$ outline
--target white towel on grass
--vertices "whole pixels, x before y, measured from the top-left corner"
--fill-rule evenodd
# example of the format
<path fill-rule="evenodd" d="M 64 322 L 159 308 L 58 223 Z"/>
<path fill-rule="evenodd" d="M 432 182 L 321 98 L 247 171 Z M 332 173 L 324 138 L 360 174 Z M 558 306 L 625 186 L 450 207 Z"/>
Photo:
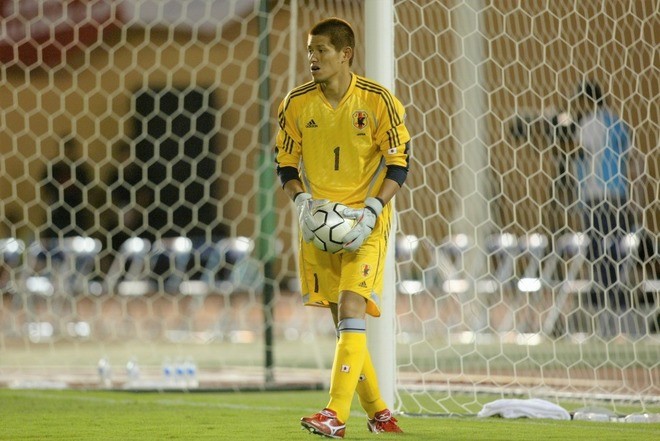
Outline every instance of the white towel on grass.
<path fill-rule="evenodd" d="M 538 418 L 562 420 L 571 420 L 570 413 L 561 407 L 545 400 L 537 399 L 500 399 L 489 403 L 488 402 L 476 416 L 483 417 L 500 416 L 504 418 Z"/>

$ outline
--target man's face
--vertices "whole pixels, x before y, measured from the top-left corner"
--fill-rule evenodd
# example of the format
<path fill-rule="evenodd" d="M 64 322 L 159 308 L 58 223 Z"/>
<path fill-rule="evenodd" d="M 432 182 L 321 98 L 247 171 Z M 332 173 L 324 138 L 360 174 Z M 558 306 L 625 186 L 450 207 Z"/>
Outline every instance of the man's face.
<path fill-rule="evenodd" d="M 334 48 L 331 43 L 329 37 L 322 35 L 310 35 L 308 38 L 308 57 L 310 64 L 310 70 L 313 80 L 317 83 L 322 83 L 326 82 L 342 70 L 348 68 L 350 57 L 350 50 L 346 49 L 339 51 Z"/>

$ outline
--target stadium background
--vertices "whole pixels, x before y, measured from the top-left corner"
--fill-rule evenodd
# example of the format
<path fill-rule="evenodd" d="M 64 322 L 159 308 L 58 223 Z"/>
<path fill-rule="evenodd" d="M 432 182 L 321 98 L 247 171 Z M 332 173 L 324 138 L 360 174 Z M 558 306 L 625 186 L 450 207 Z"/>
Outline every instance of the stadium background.
<path fill-rule="evenodd" d="M 39 192 L 49 163 L 61 158 L 61 140 L 72 137 L 81 143 L 83 161 L 94 171 L 86 202 L 93 210 L 93 228 L 79 233 L 98 239 L 102 245 L 81 293 L 66 288 L 43 297 L 26 291 L 22 284 L 31 272 L 28 246 L 21 262 L 7 273 L 2 306 L 1 373 L 6 384 L 19 380 L 63 379 L 67 384 L 95 384 L 97 358 L 110 354 L 122 385 L 124 360 L 139 355 L 145 375 L 159 376 L 162 357 L 194 357 L 209 382 L 234 381 L 212 373 L 254 372 L 253 381 L 261 381 L 263 331 L 268 322 L 262 315 L 259 261 L 251 260 L 232 290 L 193 295 L 165 290 L 164 278 L 177 272 L 171 268 L 160 275 L 160 288 L 143 295 L 107 293 L 104 279 L 118 253 L 109 249 L 118 211 L 109 198 L 117 183 L 110 176 L 123 163 L 121 145 L 130 146 L 129 161 L 140 165 L 147 178 L 140 183 L 168 200 L 140 210 L 143 222 L 134 232 L 155 241 L 170 235 L 259 239 L 259 191 L 262 117 L 260 105 L 270 106 L 269 128 L 274 134 L 276 106 L 291 85 L 308 80 L 304 43 L 308 27 L 323 16 L 338 15 L 352 22 L 359 36 L 355 72 L 364 73 L 364 19 L 361 1 L 300 1 L 295 12 L 289 1 L 268 1 L 268 73 L 259 70 L 259 6 L 257 2 L 190 2 L 189 9 L 138 1 L 110 3 L 88 22 L 99 38 L 60 45 L 54 37 L 1 42 L 3 65 L 0 85 L 1 235 L 33 243 L 48 224 L 48 206 Z M 634 147 L 642 170 L 633 183 L 639 225 L 655 245 L 660 224 L 658 137 L 658 1 L 592 1 L 466 2 L 395 1 L 396 93 L 407 107 L 407 122 L 414 139 L 410 178 L 398 199 L 400 234 L 415 235 L 416 255 L 399 262 L 400 275 L 427 283 L 419 295 L 399 294 L 398 323 L 411 381 L 542 388 L 529 378 L 544 361 L 526 364 L 529 355 L 510 356 L 500 347 L 491 355 L 476 355 L 477 361 L 487 359 L 492 376 L 476 376 L 459 362 L 436 366 L 450 351 L 447 341 L 432 343 L 433 339 L 470 331 L 467 303 L 482 305 L 478 298 L 467 300 L 443 291 L 426 277 L 437 266 L 435 250 L 457 232 L 478 238 L 494 232 L 525 236 L 536 232 L 552 239 L 578 229 L 569 187 L 565 195 L 556 189 L 562 154 L 557 144 L 532 128 L 565 108 L 577 82 L 585 77 L 598 79 L 610 93 L 611 103 L 634 130 Z M 333 327 L 319 314 L 300 309 L 295 288 L 295 261 L 289 201 L 274 187 L 278 246 L 274 269 L 276 354 L 281 379 L 288 379 L 285 369 L 312 369 L 302 377 L 314 384 L 328 365 Z M 559 389 L 634 393 L 658 397 L 657 336 L 631 356 L 623 347 L 605 350 L 605 360 L 614 360 L 614 368 L 597 361 L 552 367 L 560 378 L 568 373 L 578 384 Z M 200 204 L 182 201 L 188 196 L 170 188 L 167 180 L 150 180 L 158 170 L 175 180 L 196 162 L 180 157 L 183 147 L 173 127 L 158 139 L 147 129 L 150 104 L 164 121 L 168 110 L 156 107 L 154 97 L 195 95 L 213 122 L 201 137 L 201 155 L 213 164 L 205 178 L 184 178 L 179 184 L 197 189 Z M 551 286 L 540 300 L 526 299 L 514 309 L 516 294 L 501 287 L 487 303 L 488 327 L 495 335 L 513 313 L 516 335 L 538 331 L 558 291 Z M 480 129 L 488 152 L 474 174 L 474 188 L 456 188 L 463 170 L 472 158 L 463 149 Z M 659 276 L 657 257 L 636 260 L 634 282 L 636 288 Z M 468 100 L 483 93 L 487 108 L 474 127 L 461 127 Z M 456 11 L 466 11 L 478 22 L 479 33 L 463 37 Z M 569 324 L 585 314 L 580 305 L 562 315 L 565 327 L 593 334 L 594 329 Z M 530 119 L 531 136 L 523 140 L 512 137 L 510 129 L 521 116 Z M 484 59 L 470 61 L 461 50 L 475 37 L 483 43 Z M 469 224 L 470 207 L 486 205 L 488 211 L 480 224 Z M 456 67 L 467 61 L 477 64 L 473 78 L 456 75 Z M 44 49 L 33 58 L 19 47 L 56 47 L 52 59 Z M 18 13 L 7 0 L 0 2 L 5 18 Z M 183 112 L 183 121 L 194 121 L 198 102 Z M 411 341 L 422 343 L 421 354 L 406 353 Z M 267 102 L 260 98 L 260 88 L 267 77 L 269 90 Z M 157 156 L 159 145 L 167 144 L 176 151 Z M 652 323 L 656 305 L 641 314 Z M 49 20 L 40 9 L 32 21 Z M 82 24 L 68 23 L 63 27 L 82 30 Z M 300 344 L 313 346 L 309 353 L 301 353 Z M 299 26 L 290 26 L 293 13 Z M 291 31 L 296 45 L 291 54 Z"/>

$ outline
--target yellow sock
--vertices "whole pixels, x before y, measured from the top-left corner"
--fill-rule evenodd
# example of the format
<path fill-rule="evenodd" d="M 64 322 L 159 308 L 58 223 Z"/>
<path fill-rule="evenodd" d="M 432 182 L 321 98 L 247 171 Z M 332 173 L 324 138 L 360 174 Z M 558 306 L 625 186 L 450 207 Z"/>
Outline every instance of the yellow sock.
<path fill-rule="evenodd" d="M 336 412 L 339 420 L 345 423 L 349 419 L 351 405 L 367 352 L 366 331 L 366 321 L 362 319 L 345 319 L 339 322 L 338 331 L 340 336 L 336 348 L 332 371 L 330 389 L 330 401 L 326 407 Z"/>
<path fill-rule="evenodd" d="M 382 399 L 380 392 L 377 376 L 368 351 L 367 352 L 365 358 L 363 367 L 356 390 L 357 391 L 360 403 L 370 419 L 374 417 L 375 413 L 383 410 L 387 408 L 387 404 Z"/>

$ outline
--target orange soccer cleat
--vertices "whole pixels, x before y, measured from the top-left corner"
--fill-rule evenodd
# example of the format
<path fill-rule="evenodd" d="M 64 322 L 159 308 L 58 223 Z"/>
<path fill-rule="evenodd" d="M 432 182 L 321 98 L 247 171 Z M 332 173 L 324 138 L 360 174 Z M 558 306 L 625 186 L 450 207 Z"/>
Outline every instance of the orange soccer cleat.
<path fill-rule="evenodd" d="M 311 433 L 323 436 L 328 438 L 343 439 L 345 434 L 345 424 L 338 419 L 336 413 L 332 410 L 326 408 L 320 412 L 308 417 L 301 418 L 301 424 L 303 428 L 309 430 Z"/>
<path fill-rule="evenodd" d="M 367 426 L 370 432 L 375 433 L 381 433 L 385 432 L 394 433 L 401 433 L 403 432 L 399 426 L 398 427 L 397 421 L 392 415 L 389 409 L 385 409 L 375 414 L 373 419 L 367 419 Z"/>

